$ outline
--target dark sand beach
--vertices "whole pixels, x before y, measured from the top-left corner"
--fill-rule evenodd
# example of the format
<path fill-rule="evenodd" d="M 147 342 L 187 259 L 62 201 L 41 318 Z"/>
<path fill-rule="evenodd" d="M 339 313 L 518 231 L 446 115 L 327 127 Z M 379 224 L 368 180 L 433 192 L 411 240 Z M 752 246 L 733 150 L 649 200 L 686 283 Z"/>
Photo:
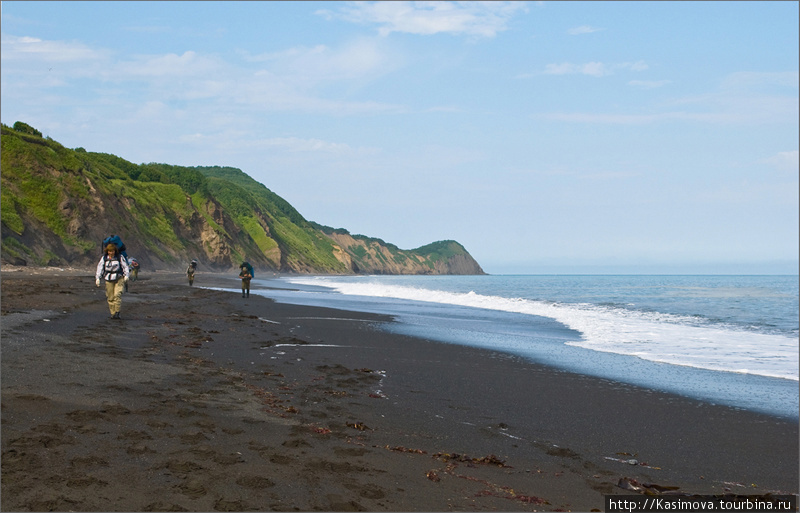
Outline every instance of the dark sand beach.
<path fill-rule="evenodd" d="M 110 320 L 103 289 L 95 288 L 92 271 L 2 267 L 2 511 L 603 511 L 605 494 L 796 494 L 798 490 L 798 423 L 548 368 L 513 356 L 386 333 L 378 325 L 392 319 L 376 315 L 282 304 L 258 296 L 210 290 L 202 286 L 238 287 L 237 277 L 198 273 L 194 287 L 188 286 L 182 273 L 144 272 L 123 297 L 122 320 Z"/>

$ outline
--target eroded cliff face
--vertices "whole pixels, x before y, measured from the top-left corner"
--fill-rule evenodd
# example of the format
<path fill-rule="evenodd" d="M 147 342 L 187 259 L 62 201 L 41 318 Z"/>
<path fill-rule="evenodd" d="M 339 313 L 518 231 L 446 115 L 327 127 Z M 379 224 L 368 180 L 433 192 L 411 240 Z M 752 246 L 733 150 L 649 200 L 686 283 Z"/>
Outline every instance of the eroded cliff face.
<path fill-rule="evenodd" d="M 373 274 L 379 274 L 378 269 L 385 269 L 387 274 L 402 274 L 400 266 L 390 258 L 388 258 L 385 252 L 376 245 L 373 246 L 364 241 L 354 239 L 351 235 L 334 233 L 329 236 L 336 244 L 339 249 L 335 254 L 351 270 L 356 273 Z"/>
<path fill-rule="evenodd" d="M 12 257 L 8 251 L 3 251 L 3 262 L 21 265 L 57 265 L 94 266 L 101 255 L 101 240 L 114 233 L 121 234 L 127 248 L 128 255 L 137 259 L 145 270 L 173 268 L 196 258 L 212 268 L 228 269 L 237 266 L 230 249 L 229 241 L 202 216 L 196 212 L 184 218 L 175 217 L 168 225 L 173 240 L 182 242 L 176 246 L 157 241 L 136 229 L 138 221 L 131 212 L 132 206 L 130 199 L 97 193 L 85 199 L 67 198 L 62 200 L 60 214 L 66 227 L 66 236 L 58 236 L 45 224 L 26 213 L 22 213 L 24 228 L 21 234 L 14 233 L 3 224 L 3 244 L 11 249 L 15 246 L 23 246 L 25 251 Z M 229 230 L 236 231 L 221 215 L 218 221 Z M 219 206 L 211 204 L 211 210 L 219 210 Z"/>
<path fill-rule="evenodd" d="M 347 264 L 354 273 L 367 274 L 435 274 L 439 275 L 456 274 L 468 275 L 473 274 L 485 274 L 478 263 L 456 242 L 458 254 L 443 256 L 439 258 L 417 253 L 418 250 L 404 250 L 369 239 L 356 238 L 349 234 L 335 232 L 328 235 L 341 250 L 341 261 Z"/>
<path fill-rule="evenodd" d="M 187 208 L 182 215 L 170 217 L 167 223 L 171 241 L 157 240 L 139 230 L 141 206 L 136 207 L 132 199 L 99 192 L 88 177 L 85 181 L 94 193 L 85 198 L 64 197 L 59 204 L 59 212 L 66 226 L 67 238 L 58 236 L 45 224 L 23 212 L 21 217 L 25 226 L 21 234 L 13 232 L 3 224 L 3 242 L 7 250 L 19 245 L 25 250 L 14 254 L 3 250 L 3 262 L 18 265 L 67 265 L 93 267 L 101 255 L 100 242 L 111 233 L 121 234 L 129 256 L 137 258 L 143 270 L 180 269 L 193 259 L 200 261 L 201 265 L 211 270 L 227 270 L 236 268 L 245 258 L 259 269 L 307 274 L 325 272 L 306 262 L 293 260 L 282 252 L 277 243 L 266 251 L 261 251 L 240 227 L 236 226 L 217 202 L 207 200 L 197 209 L 192 206 L 191 197 L 186 197 Z M 372 240 L 357 239 L 348 234 L 322 234 L 332 240 L 332 254 L 342 265 L 342 274 L 484 274 L 477 262 L 466 252 L 444 258 L 434 259 Z M 164 212 L 150 211 L 147 216 L 168 219 Z M 84 241 L 70 245 L 69 241 Z"/>
<path fill-rule="evenodd" d="M 435 262 L 434 266 L 436 271 L 434 274 L 459 275 L 476 275 L 485 274 L 479 264 L 467 253 L 464 254 L 454 255 L 444 260 Z"/>
<path fill-rule="evenodd" d="M 211 225 L 206 216 L 195 215 L 190 225 L 197 234 L 199 249 L 203 252 L 197 259 L 209 262 L 213 267 L 229 267 L 234 263 L 230 243 L 224 235 L 232 233 L 237 236 L 238 230 L 223 213 L 222 208 L 216 203 L 212 201 L 206 201 L 202 207 L 215 224 L 222 227 L 225 231 L 220 231 Z"/>

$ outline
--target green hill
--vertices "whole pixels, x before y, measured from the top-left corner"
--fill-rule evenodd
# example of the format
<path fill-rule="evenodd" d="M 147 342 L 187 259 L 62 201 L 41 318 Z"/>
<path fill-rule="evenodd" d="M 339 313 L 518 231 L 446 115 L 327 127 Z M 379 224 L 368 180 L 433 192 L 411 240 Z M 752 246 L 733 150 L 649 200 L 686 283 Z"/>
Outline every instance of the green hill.
<path fill-rule="evenodd" d="M 345 230 L 331 228 L 306 220 L 292 205 L 239 169 L 227 167 L 185 167 L 158 163 L 134 164 L 112 154 L 88 152 L 81 148 L 69 149 L 21 121 L 10 127 L 2 125 L 2 167 L 1 178 L 2 263 L 20 265 L 94 265 L 100 255 L 100 241 L 112 232 L 120 235 L 127 245 L 129 256 L 136 257 L 145 269 L 181 269 L 194 257 L 210 270 L 229 270 L 245 259 L 264 271 L 309 273 L 454 274 L 484 274 L 479 265 L 458 242 L 444 240 L 413 250 L 402 250 L 379 239 L 351 235 Z"/>

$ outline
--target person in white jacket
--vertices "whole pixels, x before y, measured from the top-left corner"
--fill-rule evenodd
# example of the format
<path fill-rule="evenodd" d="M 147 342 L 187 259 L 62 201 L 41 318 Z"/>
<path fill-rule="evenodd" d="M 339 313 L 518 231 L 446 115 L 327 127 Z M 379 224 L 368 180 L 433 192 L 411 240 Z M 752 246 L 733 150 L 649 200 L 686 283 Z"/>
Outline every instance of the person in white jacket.
<path fill-rule="evenodd" d="M 116 245 L 112 244 L 107 244 L 105 253 L 98 263 L 96 271 L 96 286 L 100 288 L 100 279 L 103 278 L 105 282 L 107 300 L 112 319 L 120 319 L 121 299 L 125 285 L 129 281 L 130 270 L 126 259 L 120 254 Z"/>

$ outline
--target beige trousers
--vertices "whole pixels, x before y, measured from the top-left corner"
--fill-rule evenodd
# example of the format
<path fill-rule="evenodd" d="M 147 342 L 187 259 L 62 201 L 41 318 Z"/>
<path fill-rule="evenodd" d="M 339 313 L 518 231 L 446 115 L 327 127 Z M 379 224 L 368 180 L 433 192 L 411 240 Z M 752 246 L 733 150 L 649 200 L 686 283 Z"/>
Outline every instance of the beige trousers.
<path fill-rule="evenodd" d="M 107 300 L 110 312 L 113 316 L 116 313 L 120 312 L 121 306 L 121 299 L 124 289 L 124 279 L 120 278 L 115 282 L 105 281 Z"/>

